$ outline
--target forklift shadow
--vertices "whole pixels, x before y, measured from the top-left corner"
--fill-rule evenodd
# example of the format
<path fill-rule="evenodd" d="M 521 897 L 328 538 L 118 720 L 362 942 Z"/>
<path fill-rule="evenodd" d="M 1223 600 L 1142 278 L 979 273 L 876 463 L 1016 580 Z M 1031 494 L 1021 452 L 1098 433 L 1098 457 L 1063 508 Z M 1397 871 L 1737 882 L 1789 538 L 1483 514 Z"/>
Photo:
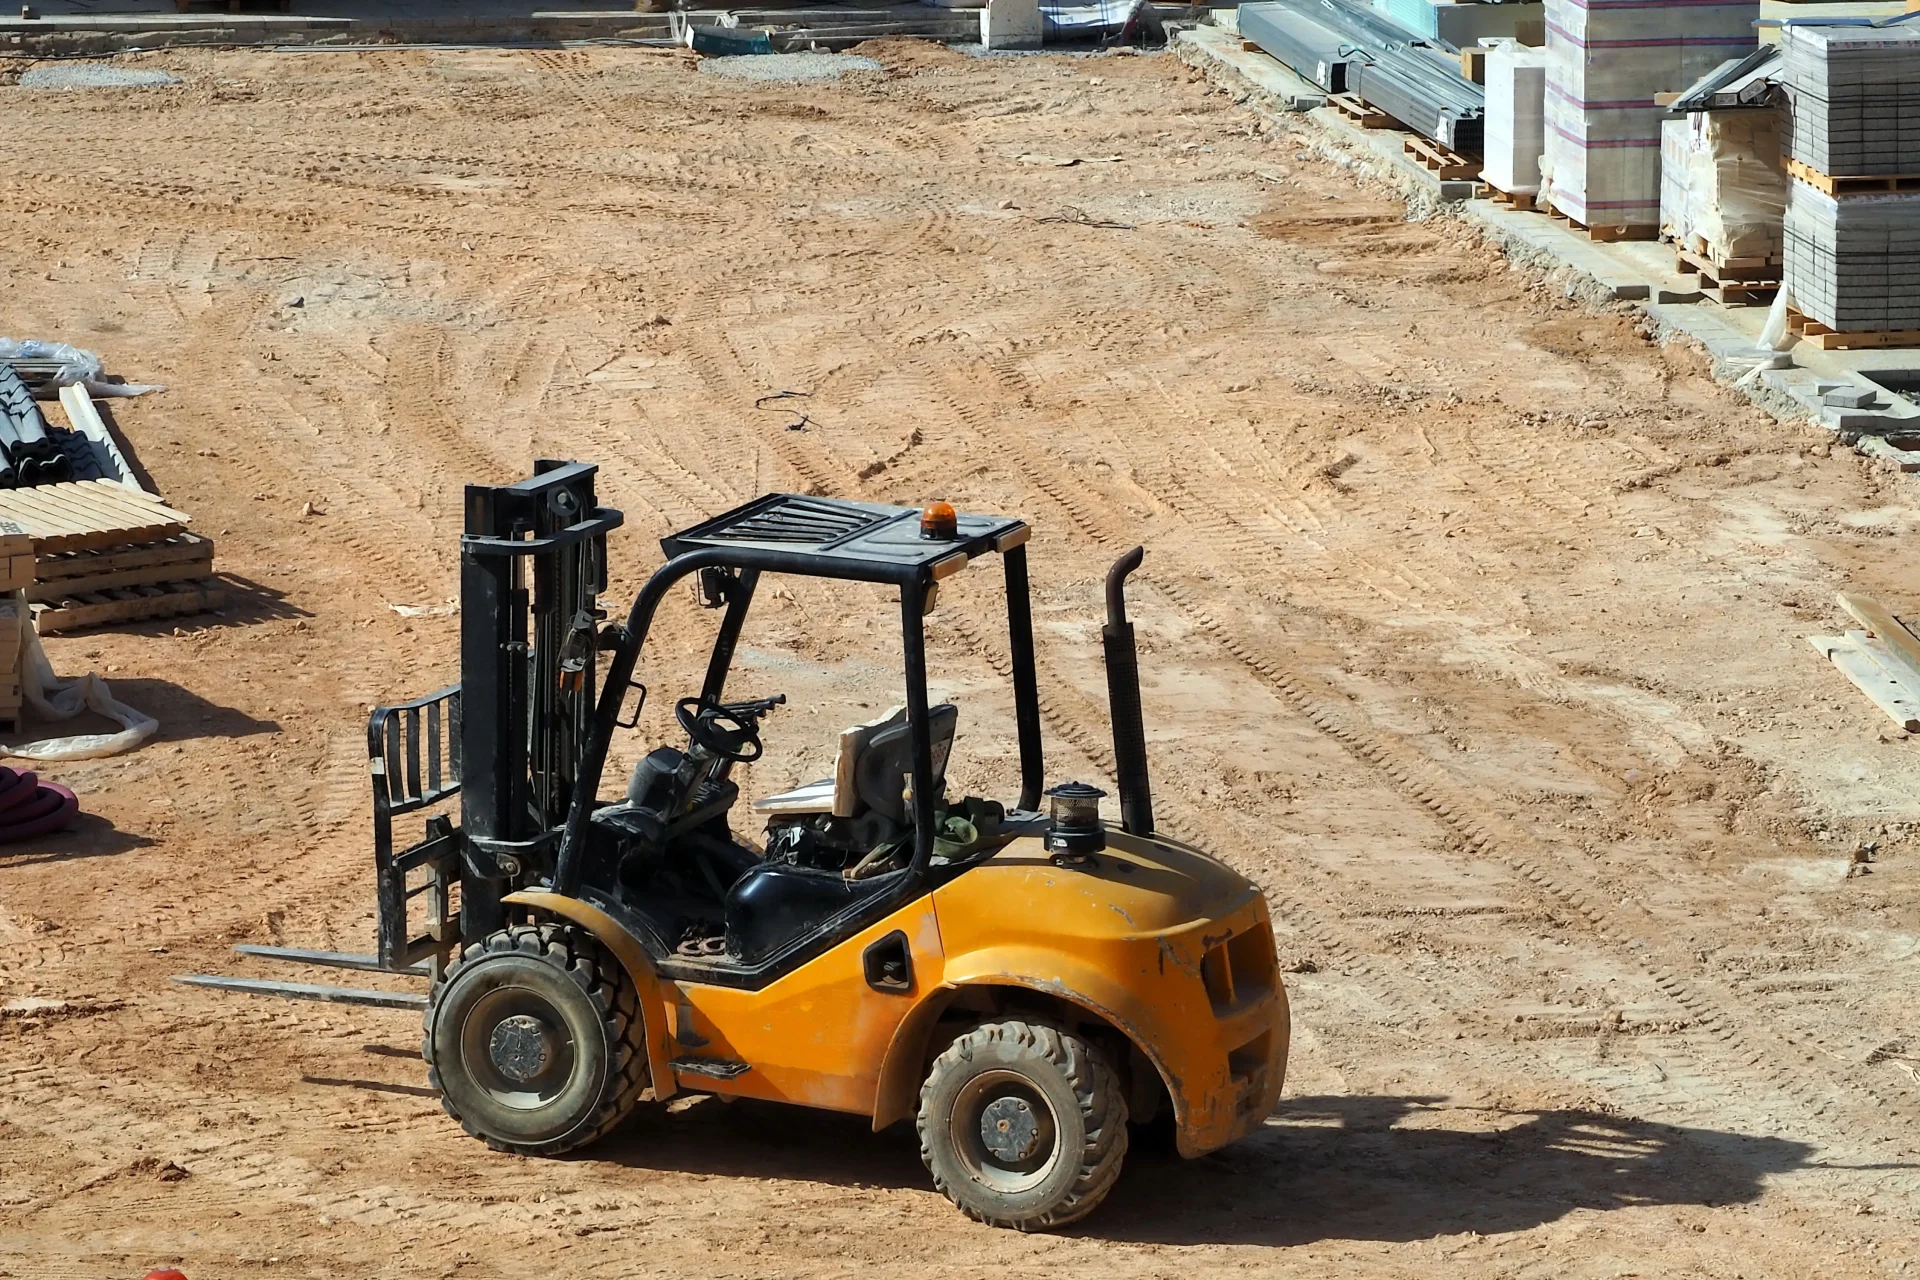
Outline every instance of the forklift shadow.
<path fill-rule="evenodd" d="M 691 1098 L 673 1113 L 653 1104 L 643 1105 L 615 1132 L 582 1155 L 634 1168 L 725 1177 L 776 1178 L 852 1187 L 929 1189 L 929 1182 L 911 1125 L 900 1124 L 876 1134 L 865 1117 L 745 1099 L 726 1104 L 711 1096 Z"/>
<path fill-rule="evenodd" d="M 1473 1113 L 1431 1097 L 1306 1097 L 1287 1099 L 1269 1123 L 1240 1143 L 1192 1163 L 1168 1154 L 1138 1152 L 1108 1200 L 1082 1228 L 1086 1236 L 1141 1243 L 1294 1245 L 1329 1239 L 1405 1242 L 1470 1232 L 1488 1235 L 1534 1228 L 1574 1212 L 1652 1205 L 1723 1205 L 1757 1200 L 1768 1178 L 1806 1166 L 1814 1148 L 1785 1139 L 1656 1124 L 1581 1110 Z M 1437 1117 L 1472 1114 L 1471 1128 L 1444 1128 Z"/>
<path fill-rule="evenodd" d="M 162 679 L 106 677 L 115 698 L 160 721 L 153 743 L 179 742 L 202 738 L 240 738 L 279 731 L 280 725 L 277 721 L 258 719 L 234 707 L 222 705 L 180 685 Z M 61 727 L 62 732 L 111 732 L 119 727 L 90 713 Z"/>

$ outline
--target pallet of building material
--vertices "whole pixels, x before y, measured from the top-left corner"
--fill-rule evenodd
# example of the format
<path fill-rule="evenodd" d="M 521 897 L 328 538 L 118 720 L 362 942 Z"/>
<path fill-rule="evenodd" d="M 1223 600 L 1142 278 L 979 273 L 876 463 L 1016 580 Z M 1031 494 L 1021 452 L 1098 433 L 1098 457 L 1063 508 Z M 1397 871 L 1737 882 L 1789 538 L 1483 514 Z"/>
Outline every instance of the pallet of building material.
<path fill-rule="evenodd" d="M 34 582 L 36 561 L 31 536 L 17 523 L 0 519 L 0 595 L 27 589 Z M 4 646 L 0 644 L 0 670 L 4 670 L 7 657 Z"/>
<path fill-rule="evenodd" d="M 212 576 L 214 549 L 212 539 L 186 532 L 164 540 L 94 551 L 67 551 L 42 554 L 35 559 L 31 582 L 25 588 L 30 601 L 45 601 L 71 595 L 114 588 L 199 580 Z"/>
<path fill-rule="evenodd" d="M 60 595 L 30 604 L 34 626 L 42 634 L 67 632 L 96 626 L 182 616 L 217 609 L 226 603 L 228 589 L 219 579 L 158 583 Z"/>
<path fill-rule="evenodd" d="M 178 13 L 221 11 L 233 13 L 267 11 L 286 13 L 291 12 L 291 0 L 173 0 Z"/>
<path fill-rule="evenodd" d="M 1813 347 L 1822 350 L 1867 350 L 1893 348 L 1920 348 L 1920 329 L 1859 332 L 1838 332 L 1806 316 L 1797 309 L 1788 307 L 1789 330 Z"/>
<path fill-rule="evenodd" d="M 1427 138 L 1415 136 L 1403 141 L 1403 153 L 1443 180 L 1477 179 L 1482 167 L 1480 162 L 1461 155 Z"/>
<path fill-rule="evenodd" d="M 1398 128 L 1400 123 L 1392 117 L 1368 105 L 1350 94 L 1330 94 L 1327 99 L 1328 106 L 1335 110 L 1346 121 L 1365 129 Z"/>
<path fill-rule="evenodd" d="M 113 481 L 95 480 L 38 486 L 30 489 L 0 490 L 0 519 L 16 522 L 32 537 L 37 555 L 67 551 L 104 550 L 129 544 L 153 542 L 183 533 L 190 518 L 148 494 Z"/>

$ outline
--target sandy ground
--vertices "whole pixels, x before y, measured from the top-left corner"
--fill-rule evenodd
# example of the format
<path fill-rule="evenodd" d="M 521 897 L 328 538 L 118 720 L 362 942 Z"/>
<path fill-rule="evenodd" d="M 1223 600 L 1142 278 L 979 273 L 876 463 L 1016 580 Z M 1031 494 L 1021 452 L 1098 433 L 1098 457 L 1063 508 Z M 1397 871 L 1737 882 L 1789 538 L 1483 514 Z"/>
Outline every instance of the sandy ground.
<path fill-rule="evenodd" d="M 60 769 L 91 814 L 77 833 L 0 857 L 0 1275 L 101 1280 L 176 1261 L 190 1276 L 1113 1276 L 1910 1276 L 1920 1227 L 1920 924 L 1915 751 L 1802 638 L 1837 627 L 1832 592 L 1857 587 L 1915 607 L 1914 490 L 1712 383 L 1697 352 L 1650 342 L 1631 314 L 1593 314 L 1444 221 L 1419 223 L 1294 134 L 1264 126 L 1167 57 L 972 59 L 937 48 L 880 48 L 886 70 L 800 87 L 735 82 L 645 51 L 165 54 L 178 88 L 0 92 L 17 140 L 1 195 L 6 331 L 99 346 L 127 377 L 171 387 L 119 410 L 140 458 L 241 585 L 225 616 L 52 640 L 61 670 L 99 669 L 165 726 L 137 755 Z M 1096 628 L 1103 568 L 1136 541 L 1150 548 L 1137 599 L 1162 823 L 1258 877 L 1272 897 L 1297 1020 L 1288 1096 L 1255 1137 L 1194 1164 L 1140 1152 L 1108 1205 L 1079 1230 L 1033 1239 L 971 1225 L 931 1190 L 909 1136 L 841 1116 L 700 1100 L 651 1111 L 581 1158 L 535 1163 L 486 1153 L 427 1094 L 409 1014 L 241 1000 L 169 985 L 180 970 L 250 971 L 226 952 L 239 939 L 364 949 L 371 919 L 364 713 L 452 680 L 456 618 L 395 613 L 454 595 L 460 484 L 518 477 L 538 455 L 594 459 L 629 528 L 616 538 L 616 598 L 658 564 L 657 535 L 770 487 L 1017 512 L 1032 520 L 1051 778 L 1111 776 Z M 898 640 L 882 593 L 804 589 L 765 600 L 733 688 L 791 694 L 750 791 L 816 777 L 837 728 L 892 697 Z M 957 578 L 934 620 L 935 676 L 962 707 L 959 776 L 976 790 L 1013 791 L 993 578 Z M 648 663 L 658 708 L 689 683 L 712 619 L 681 602 Z"/>

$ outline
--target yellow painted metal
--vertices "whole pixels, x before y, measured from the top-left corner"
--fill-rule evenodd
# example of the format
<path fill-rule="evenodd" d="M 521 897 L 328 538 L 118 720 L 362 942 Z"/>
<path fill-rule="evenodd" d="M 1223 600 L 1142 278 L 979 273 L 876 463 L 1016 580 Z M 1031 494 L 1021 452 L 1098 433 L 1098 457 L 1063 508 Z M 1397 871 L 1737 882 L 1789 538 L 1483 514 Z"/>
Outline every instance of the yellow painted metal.
<path fill-rule="evenodd" d="M 1037 836 L 1018 839 L 982 865 L 935 891 L 934 902 L 947 955 L 944 980 L 952 988 L 981 984 L 1027 987 L 1083 1007 L 1122 1031 L 1158 1070 L 1171 1095 L 1181 1154 L 1194 1156 L 1230 1143 L 1273 1110 L 1284 1080 L 1290 1028 L 1288 1007 L 1273 952 L 1268 906 L 1256 885 L 1201 852 L 1162 837 L 1144 839 L 1109 830 L 1108 847 L 1084 867 L 1061 867 L 1050 861 Z M 1226 961 L 1234 950 L 1244 956 L 1237 984 Z"/>
<path fill-rule="evenodd" d="M 678 1090 L 671 1064 L 674 1048 L 666 1007 L 664 985 L 643 947 L 615 918 L 579 899 L 545 891 L 529 890 L 509 894 L 502 900 L 563 918 L 587 930 L 619 960 L 636 986 L 642 1012 L 651 1086 L 656 1100 L 668 1099 Z"/>
<path fill-rule="evenodd" d="M 788 1102 L 865 1115 L 872 1113 L 881 1069 L 897 1028 L 919 1001 L 943 984 L 942 941 L 931 897 L 922 897 L 759 992 L 682 981 L 677 984 L 676 1032 L 679 1056 L 747 1063 L 751 1069 L 725 1081 L 689 1074 L 681 1078 L 685 1088 Z M 866 981 L 863 958 L 866 948 L 897 930 L 906 936 L 913 972 L 912 990 L 899 994 L 874 990 Z"/>
<path fill-rule="evenodd" d="M 1056 866 L 1035 834 L 1015 838 L 989 859 L 759 991 L 659 979 L 638 943 L 607 915 L 577 900 L 529 891 L 508 899 L 573 920 L 602 938 L 636 978 L 647 1019 L 649 1056 L 660 1097 L 675 1088 L 671 1059 L 747 1066 L 730 1078 L 688 1070 L 676 1077 L 680 1088 L 788 1102 L 872 1116 L 877 1128 L 913 1114 L 930 1037 L 941 1011 L 969 987 L 1024 987 L 1076 1006 L 1122 1032 L 1159 1073 L 1172 1101 L 1179 1151 L 1191 1157 L 1230 1143 L 1273 1110 L 1284 1080 L 1290 1028 L 1286 995 L 1278 975 L 1266 902 L 1256 886 L 1219 862 L 1176 841 L 1108 832 L 1108 847 L 1083 866 Z M 905 935 L 913 965 L 913 987 L 904 995 L 874 990 L 866 980 L 862 953 L 895 930 Z"/>

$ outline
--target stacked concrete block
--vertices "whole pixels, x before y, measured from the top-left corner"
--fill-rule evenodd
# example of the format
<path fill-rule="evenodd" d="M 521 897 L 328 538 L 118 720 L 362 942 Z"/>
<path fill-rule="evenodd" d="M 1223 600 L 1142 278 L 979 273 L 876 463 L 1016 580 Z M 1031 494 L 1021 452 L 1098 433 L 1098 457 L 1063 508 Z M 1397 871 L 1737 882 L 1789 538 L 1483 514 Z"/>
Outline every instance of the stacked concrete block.
<path fill-rule="evenodd" d="M 1805 183 L 1793 182 L 1785 218 L 1785 283 L 1797 308 L 1807 317 L 1840 333 L 1920 330 L 1920 194 L 1832 197 Z"/>
<path fill-rule="evenodd" d="M 1788 26 L 1782 30 L 1783 79 L 1792 107 L 1790 153 L 1794 159 L 1822 174 L 1837 176 L 1920 175 L 1920 28 L 1910 24 L 1891 28 Z"/>
<path fill-rule="evenodd" d="M 1782 32 L 1783 77 L 1790 103 L 1789 154 L 1806 169 L 1796 170 L 1786 215 L 1785 280 L 1794 304 L 1806 317 L 1840 333 L 1920 329 L 1920 194 L 1896 194 L 1894 184 L 1846 181 L 1920 175 L 1920 29 L 1909 27 L 1789 26 Z"/>
<path fill-rule="evenodd" d="M 1700 3 L 1695 0 L 1546 0 L 1546 141 L 1543 175 L 1545 196 L 1558 211 L 1587 226 L 1656 228 L 1661 220 L 1660 154 L 1665 113 L 1655 95 L 1680 92 L 1729 58 L 1738 58 L 1756 47 L 1759 3 Z"/>
<path fill-rule="evenodd" d="M 1547 56 L 1543 50 L 1504 43 L 1489 50 L 1486 59 L 1486 102 L 1483 181 L 1508 194 L 1537 195 L 1540 190 L 1540 162 L 1545 143 L 1544 102 Z"/>

